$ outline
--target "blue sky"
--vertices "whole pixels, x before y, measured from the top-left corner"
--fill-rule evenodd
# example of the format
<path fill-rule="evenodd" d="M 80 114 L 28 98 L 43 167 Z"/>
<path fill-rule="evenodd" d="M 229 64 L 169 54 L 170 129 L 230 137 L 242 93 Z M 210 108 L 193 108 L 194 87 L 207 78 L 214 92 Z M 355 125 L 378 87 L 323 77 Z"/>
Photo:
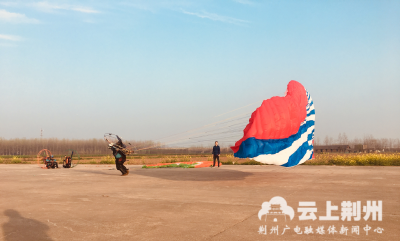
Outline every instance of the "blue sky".
<path fill-rule="evenodd" d="M 45 137 L 70 138 L 101 138 L 104 132 L 119 133 L 127 138 L 141 140 L 155 139 L 214 122 L 217 115 L 278 95 L 283 96 L 289 80 L 296 80 L 303 84 L 313 97 L 316 108 L 316 136 L 322 138 L 328 135 L 335 137 L 342 131 L 352 138 L 371 134 L 376 137 L 400 138 L 400 132 L 400 1 L 253 1 L 249 0 L 223 1 L 108 1 L 104 0 L 92 1 L 0 1 L 0 138 L 38 138 L 43 127 Z M 257 104 L 240 110 L 232 115 L 256 109 Z"/>

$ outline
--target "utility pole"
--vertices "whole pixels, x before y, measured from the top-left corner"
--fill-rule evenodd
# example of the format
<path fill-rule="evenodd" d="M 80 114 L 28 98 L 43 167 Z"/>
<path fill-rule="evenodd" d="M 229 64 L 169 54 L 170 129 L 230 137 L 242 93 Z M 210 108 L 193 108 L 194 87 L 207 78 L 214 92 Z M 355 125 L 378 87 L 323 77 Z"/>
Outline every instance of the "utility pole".
<path fill-rule="evenodd" d="M 41 132 L 40 137 L 42 140 L 43 135 L 43 131 L 41 127 Z"/>

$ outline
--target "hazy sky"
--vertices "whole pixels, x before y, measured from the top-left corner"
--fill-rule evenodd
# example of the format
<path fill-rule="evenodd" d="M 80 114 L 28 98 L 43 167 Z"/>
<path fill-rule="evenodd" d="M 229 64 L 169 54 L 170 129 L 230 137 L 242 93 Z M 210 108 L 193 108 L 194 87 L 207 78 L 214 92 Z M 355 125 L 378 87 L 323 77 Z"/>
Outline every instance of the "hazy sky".
<path fill-rule="evenodd" d="M 115 0 L 57 1 L 0 1 L 0 138 L 38 138 L 42 127 L 44 137 L 71 138 L 101 138 L 104 132 L 119 133 L 127 138 L 140 140 L 155 139 L 214 122 L 217 115 L 277 95 L 284 95 L 289 80 L 297 80 L 307 88 L 314 100 L 316 111 L 316 136 L 322 138 L 326 135 L 337 136 L 340 131 L 352 138 L 371 134 L 376 137 L 400 138 L 400 1 L 335 0 L 329 1 L 254 1 L 250 0 L 222 1 L 161 1 L 119 1 Z M 255 109 L 257 104 L 238 112 Z"/>

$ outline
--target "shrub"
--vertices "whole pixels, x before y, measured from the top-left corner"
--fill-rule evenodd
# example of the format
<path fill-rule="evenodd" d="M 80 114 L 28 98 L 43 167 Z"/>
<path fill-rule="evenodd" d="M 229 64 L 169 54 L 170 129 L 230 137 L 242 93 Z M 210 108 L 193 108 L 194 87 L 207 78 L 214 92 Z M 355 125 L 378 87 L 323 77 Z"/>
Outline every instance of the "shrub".
<path fill-rule="evenodd" d="M 254 160 L 248 160 L 248 161 L 240 163 L 239 162 L 231 161 L 222 162 L 223 165 L 265 165 L 265 164 L 258 162 Z"/>
<path fill-rule="evenodd" d="M 141 167 L 143 168 L 151 169 L 154 168 L 194 168 L 194 164 L 169 164 L 169 165 L 153 166 L 147 166 L 145 165 Z"/>
<path fill-rule="evenodd" d="M 100 164 L 114 164 L 115 162 L 116 161 L 103 160 L 98 163 Z"/>
<path fill-rule="evenodd" d="M 262 163 L 258 162 L 254 160 L 249 160 L 249 161 L 238 164 L 239 165 L 265 165 Z"/>
<path fill-rule="evenodd" d="M 232 162 L 232 164 L 235 164 L 237 162 L 238 158 L 235 158 L 234 155 L 230 154 L 227 154 L 226 157 L 227 157 L 227 161 L 225 162 Z"/>
<path fill-rule="evenodd" d="M 181 157 L 181 162 L 190 162 L 192 157 L 188 155 L 185 155 Z"/>
<path fill-rule="evenodd" d="M 166 156 L 162 162 L 163 163 L 175 163 L 179 161 L 178 156 L 173 156 L 175 157 L 169 156 L 167 156 L 167 158 Z"/>
<path fill-rule="evenodd" d="M 115 163 L 114 162 L 114 157 L 112 156 L 103 156 L 101 159 L 100 163 L 103 164 L 109 164 L 109 162 Z M 102 163 L 103 162 L 105 163 Z"/>

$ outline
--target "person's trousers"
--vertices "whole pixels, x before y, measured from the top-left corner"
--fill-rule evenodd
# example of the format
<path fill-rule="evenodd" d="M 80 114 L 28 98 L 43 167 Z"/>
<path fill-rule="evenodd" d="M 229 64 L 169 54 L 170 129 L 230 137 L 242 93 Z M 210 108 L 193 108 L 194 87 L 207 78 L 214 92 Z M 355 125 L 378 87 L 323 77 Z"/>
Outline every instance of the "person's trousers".
<path fill-rule="evenodd" d="M 214 153 L 213 158 L 213 165 L 215 168 L 216 160 L 218 160 L 218 168 L 220 166 L 220 162 L 219 155 L 215 155 Z"/>
<path fill-rule="evenodd" d="M 127 158 L 119 158 L 115 160 L 116 165 L 116 169 L 121 171 L 122 175 L 123 174 L 127 173 L 127 169 L 124 165 L 124 163 L 126 159 Z"/>

